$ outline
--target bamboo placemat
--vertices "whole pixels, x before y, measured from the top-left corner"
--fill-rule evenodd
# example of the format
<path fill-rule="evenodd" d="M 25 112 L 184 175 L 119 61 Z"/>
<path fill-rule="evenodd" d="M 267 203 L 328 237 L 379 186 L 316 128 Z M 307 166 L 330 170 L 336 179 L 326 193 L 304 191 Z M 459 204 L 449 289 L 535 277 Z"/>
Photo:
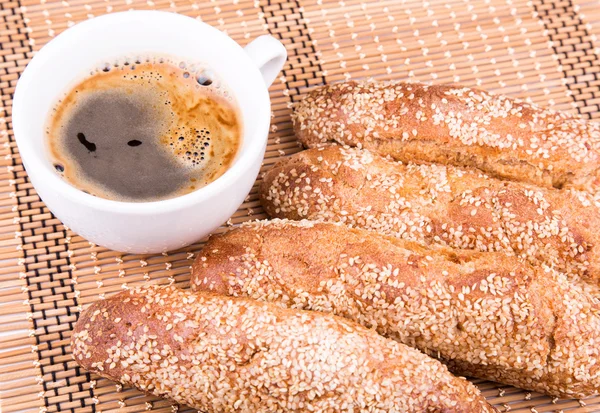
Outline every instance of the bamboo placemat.
<path fill-rule="evenodd" d="M 271 88 L 273 117 L 264 169 L 281 157 L 300 150 L 293 136 L 289 115 L 291 105 L 312 87 L 328 82 L 369 77 L 380 79 L 409 79 L 437 82 L 458 82 L 528 99 L 554 108 L 573 111 L 589 118 L 600 118 L 600 17 L 599 1 L 567 0 L 428 0 L 347 1 L 269 0 L 0 0 L 0 412 L 101 412 L 178 411 L 178 407 L 86 373 L 71 360 L 69 345 L 70 332 L 81 308 L 92 301 L 137 284 L 151 281 L 188 286 L 189 266 L 202 243 L 168 254 L 150 256 L 124 255 L 95 246 L 64 227 L 43 204 L 29 182 L 18 153 L 11 128 L 11 102 L 17 79 L 31 57 L 50 39 L 77 22 L 106 13 L 135 9 L 160 9 L 186 14 L 204 21 L 228 33 L 241 44 L 268 32 L 284 42 L 290 55 L 282 74 Z M 476 381 L 488 399 L 502 410 L 518 412 L 600 412 L 600 396 L 583 401 L 571 400 L 561 401 L 488 382 Z M 254 190 L 229 224 L 265 217 Z"/>

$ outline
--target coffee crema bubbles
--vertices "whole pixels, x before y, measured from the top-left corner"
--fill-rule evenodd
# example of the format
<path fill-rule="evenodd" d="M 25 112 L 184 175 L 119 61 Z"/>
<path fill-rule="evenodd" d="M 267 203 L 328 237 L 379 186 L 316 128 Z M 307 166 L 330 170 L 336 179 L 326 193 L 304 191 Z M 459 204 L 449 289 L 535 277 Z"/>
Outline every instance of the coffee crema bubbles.
<path fill-rule="evenodd" d="M 47 125 L 47 145 L 57 173 L 74 186 L 95 196 L 126 202 L 148 202 L 177 197 L 201 188 L 221 176 L 231 165 L 241 145 L 242 121 L 237 105 L 227 87 L 213 72 L 202 65 L 155 57 L 151 58 L 124 60 L 120 63 L 102 65 L 65 94 L 59 101 L 50 115 Z"/>

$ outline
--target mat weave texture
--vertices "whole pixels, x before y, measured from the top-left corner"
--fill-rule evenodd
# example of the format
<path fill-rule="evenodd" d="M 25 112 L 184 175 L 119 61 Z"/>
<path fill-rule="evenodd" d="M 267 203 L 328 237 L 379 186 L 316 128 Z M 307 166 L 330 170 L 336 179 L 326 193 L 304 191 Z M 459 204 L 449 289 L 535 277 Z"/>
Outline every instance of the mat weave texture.
<path fill-rule="evenodd" d="M 600 2 L 575 0 L 389 0 L 385 1 L 181 0 L 0 0 L 0 412 L 15 412 L 176 412 L 180 407 L 84 372 L 71 359 L 69 344 L 71 330 L 81 309 L 88 303 L 131 286 L 147 282 L 172 283 L 187 288 L 190 266 L 202 242 L 179 251 L 155 256 L 123 255 L 94 245 L 64 227 L 41 202 L 24 171 L 11 128 L 12 95 L 20 73 L 37 50 L 62 31 L 80 21 L 106 13 L 136 9 L 166 10 L 189 15 L 217 27 L 243 45 L 260 35 L 269 33 L 286 45 L 290 59 L 270 90 L 273 114 L 264 171 L 279 158 L 300 150 L 292 131 L 290 119 L 291 105 L 314 86 L 346 79 L 409 79 L 434 82 L 459 82 L 469 86 L 477 86 L 600 120 L 600 25 Z M 486 397 L 502 411 L 523 412 L 600 412 L 600 398 L 558 401 L 548 397 L 489 382 L 475 381 Z M 254 189 L 229 224 L 265 217 Z"/>

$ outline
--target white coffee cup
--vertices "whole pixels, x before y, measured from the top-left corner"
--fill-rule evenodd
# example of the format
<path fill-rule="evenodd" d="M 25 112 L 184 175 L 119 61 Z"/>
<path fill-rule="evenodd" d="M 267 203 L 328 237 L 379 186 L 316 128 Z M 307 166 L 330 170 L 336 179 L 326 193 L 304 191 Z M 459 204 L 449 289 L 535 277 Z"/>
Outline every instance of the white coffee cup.
<path fill-rule="evenodd" d="M 155 11 L 131 11 L 102 16 L 78 24 L 62 33 L 46 45 L 31 61 L 18 82 L 13 103 L 13 127 L 20 154 L 32 184 L 48 207 L 65 225 L 92 242 L 118 251 L 138 253 L 156 253 L 180 248 L 201 239 L 226 221 L 237 209 L 249 192 L 256 178 L 264 156 L 271 116 L 268 88 L 282 68 L 286 58 L 286 50 L 280 42 L 271 36 L 261 36 L 243 48 L 219 30 L 192 18 L 172 13 Z M 231 167 L 214 182 L 189 194 L 163 201 L 139 203 L 122 202 L 95 197 L 73 187 L 56 173 L 48 155 L 44 128 L 49 114 L 58 98 L 102 63 L 133 55 L 167 55 L 190 61 L 201 62 L 210 67 L 229 88 L 240 108 L 243 125 L 243 135 L 241 147 Z"/>

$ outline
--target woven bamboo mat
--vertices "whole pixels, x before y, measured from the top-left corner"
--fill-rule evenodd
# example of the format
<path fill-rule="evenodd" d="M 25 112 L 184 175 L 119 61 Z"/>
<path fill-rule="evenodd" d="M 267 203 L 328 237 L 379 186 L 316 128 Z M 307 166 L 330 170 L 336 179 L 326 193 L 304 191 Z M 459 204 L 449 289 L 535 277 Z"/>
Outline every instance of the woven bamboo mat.
<path fill-rule="evenodd" d="M 298 151 L 289 119 L 291 104 L 314 85 L 351 78 L 408 79 L 438 82 L 457 82 L 485 88 L 600 119 L 600 38 L 600 2 L 579 0 L 399 0 L 373 1 L 293 0 L 0 0 L 0 412 L 103 412 L 178 411 L 178 407 L 86 373 L 71 360 L 69 345 L 70 332 L 81 308 L 92 301 L 137 284 L 152 281 L 187 286 L 189 267 L 201 243 L 173 253 L 153 256 L 122 255 L 93 245 L 64 227 L 42 203 L 29 182 L 18 153 L 11 128 L 11 99 L 18 78 L 31 56 L 56 35 L 77 22 L 106 13 L 135 9 L 161 9 L 187 14 L 215 26 L 243 44 L 267 32 L 279 38 L 288 48 L 289 58 L 283 72 L 271 89 L 273 116 L 265 169 L 280 157 Z M 488 382 L 476 381 L 488 399 L 505 412 L 600 412 L 600 398 L 561 401 Z M 254 190 L 232 219 L 232 224 L 264 216 Z"/>

